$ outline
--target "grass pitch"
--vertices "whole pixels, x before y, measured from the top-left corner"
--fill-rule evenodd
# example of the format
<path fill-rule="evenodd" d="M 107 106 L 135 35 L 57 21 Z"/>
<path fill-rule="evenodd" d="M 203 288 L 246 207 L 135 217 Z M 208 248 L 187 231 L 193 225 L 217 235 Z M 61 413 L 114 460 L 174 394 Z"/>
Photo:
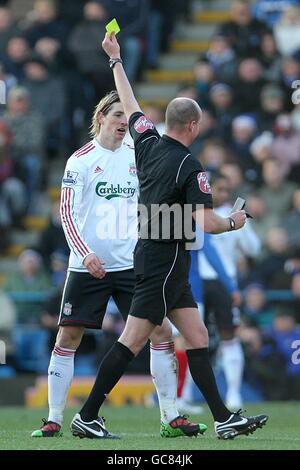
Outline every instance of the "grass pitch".
<path fill-rule="evenodd" d="M 203 414 L 193 417 L 194 422 L 198 420 L 208 425 L 208 430 L 205 435 L 194 438 L 183 437 L 172 439 L 164 439 L 159 436 L 159 413 L 157 408 L 149 409 L 141 407 L 130 407 L 115 408 L 108 406 L 103 407 L 103 414 L 106 418 L 107 427 L 110 431 L 119 435 L 122 440 L 94 440 L 74 438 L 69 431 L 68 427 L 75 411 L 68 409 L 65 414 L 64 435 L 60 438 L 31 438 L 31 432 L 41 426 L 41 417 L 47 417 L 47 410 L 35 410 L 23 408 L 0 408 L 0 449 L 13 450 L 128 450 L 192 450 L 291 450 L 300 450 L 299 424 L 300 420 L 300 403 L 285 403 L 279 402 L 245 406 L 248 414 L 267 413 L 270 418 L 266 426 L 258 430 L 252 436 L 238 437 L 232 441 L 220 441 L 215 436 L 212 417 L 207 411 Z"/>

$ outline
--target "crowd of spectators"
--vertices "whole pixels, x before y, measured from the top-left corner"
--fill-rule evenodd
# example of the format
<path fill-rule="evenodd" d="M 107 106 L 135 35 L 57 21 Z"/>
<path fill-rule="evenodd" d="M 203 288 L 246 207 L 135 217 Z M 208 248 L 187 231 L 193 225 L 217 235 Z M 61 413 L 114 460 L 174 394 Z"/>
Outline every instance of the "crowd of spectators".
<path fill-rule="evenodd" d="M 196 99 L 204 111 L 200 135 L 190 148 L 211 176 L 216 172 L 226 175 L 233 200 L 239 195 L 247 199 L 247 209 L 253 217 L 251 223 L 262 244 L 262 249 L 256 260 L 241 255 L 239 262 L 239 287 L 243 293 L 243 320 L 239 333 L 245 346 L 249 379 L 263 384 L 266 398 L 300 398 L 299 367 L 290 368 L 290 357 L 284 345 L 289 341 L 300 340 L 300 237 L 300 96 L 296 94 L 300 78 L 300 0 L 277 1 L 260 0 L 251 3 L 244 0 L 233 0 L 229 20 L 219 26 L 211 39 L 208 51 L 200 56 L 194 67 L 194 82 L 180 84 L 178 95 Z M 65 1 L 36 0 L 32 11 L 22 21 L 14 22 L 8 5 L 0 6 L 0 79 L 5 81 L 8 92 L 7 104 L 0 116 L 0 226 L 3 231 L 0 242 L 5 245 L 5 229 L 18 224 L 21 216 L 32 209 L 44 170 L 50 158 L 55 158 L 67 149 L 67 156 L 79 145 L 81 137 L 86 132 L 92 109 L 97 99 L 113 87 L 112 77 L 99 46 L 105 23 L 116 15 L 122 28 L 121 39 L 126 70 L 132 82 L 140 78 L 143 67 L 159 68 L 159 53 L 166 50 L 178 14 L 189 16 L 188 2 L 177 0 L 177 9 L 170 7 L 171 1 L 121 0 Z M 48 228 L 43 232 L 37 245 L 21 254 L 17 273 L 7 280 L 5 288 L 15 302 L 17 324 L 42 325 L 50 332 L 51 344 L 67 264 L 68 250 L 61 227 L 58 203 L 54 201 Z M 286 372 L 278 381 L 278 395 L 273 396 L 271 382 L 277 378 L 266 373 L 273 359 Z M 163 132 L 163 110 L 153 104 L 143 110 Z M 108 322 L 108 330 L 118 332 L 120 327 L 119 316 Z M 33 291 L 41 293 L 29 303 L 23 294 Z M 91 343 L 85 349 L 90 353 Z"/>

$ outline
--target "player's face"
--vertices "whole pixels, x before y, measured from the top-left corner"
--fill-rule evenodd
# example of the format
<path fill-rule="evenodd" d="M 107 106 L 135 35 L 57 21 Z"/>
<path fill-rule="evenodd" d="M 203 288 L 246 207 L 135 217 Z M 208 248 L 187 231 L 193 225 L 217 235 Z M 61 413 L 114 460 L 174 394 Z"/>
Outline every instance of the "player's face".
<path fill-rule="evenodd" d="M 118 140 L 122 141 L 125 136 L 127 129 L 128 125 L 126 117 L 124 113 L 123 107 L 121 103 L 114 103 L 106 116 L 102 116 L 101 122 L 101 126 L 102 132 L 106 133 L 110 136 L 114 137 L 114 139 L 118 141 Z"/>

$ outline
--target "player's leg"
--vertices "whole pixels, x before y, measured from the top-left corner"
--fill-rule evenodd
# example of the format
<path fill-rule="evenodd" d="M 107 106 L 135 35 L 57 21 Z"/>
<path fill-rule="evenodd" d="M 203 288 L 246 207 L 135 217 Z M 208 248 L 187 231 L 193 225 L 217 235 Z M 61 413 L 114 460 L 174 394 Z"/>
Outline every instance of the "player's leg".
<path fill-rule="evenodd" d="M 158 395 L 161 417 L 161 433 L 162 437 L 175 437 L 185 435 L 174 422 L 172 427 L 170 423 L 181 417 L 177 408 L 177 362 L 174 350 L 174 344 L 172 334 L 172 328 L 168 319 L 165 319 L 161 326 L 156 326 L 150 337 L 150 366 L 151 374 Z M 115 273 L 115 284 L 118 289 L 113 292 L 113 297 L 124 319 L 126 320 L 131 305 L 135 283 L 135 276 L 133 270 Z M 208 428 L 202 424 L 198 425 L 194 425 L 199 432 L 203 432 Z M 189 425 L 188 421 L 184 430 L 187 434 L 195 432 Z"/>
<path fill-rule="evenodd" d="M 63 422 L 63 413 L 69 388 L 74 374 L 74 357 L 77 349 L 81 342 L 84 331 L 84 328 L 101 328 L 104 314 L 111 290 L 109 275 L 100 281 L 87 273 L 70 272 L 67 277 L 62 298 L 61 309 L 59 320 L 60 326 L 55 346 L 51 356 L 48 372 L 48 390 L 49 412 L 48 420 L 44 420 L 44 426 L 39 430 L 33 432 L 31 437 L 53 437 L 61 434 L 60 430 Z"/>
<path fill-rule="evenodd" d="M 241 388 L 244 368 L 244 356 L 241 344 L 235 333 L 236 326 L 239 324 L 239 313 L 238 309 L 232 307 L 232 301 L 230 295 L 219 280 L 205 281 L 205 297 L 209 303 L 211 309 L 214 313 L 220 338 L 220 349 L 222 365 L 227 386 L 226 401 L 227 406 L 232 409 L 237 410 L 242 406 Z M 217 290 L 218 295 L 215 294 Z"/>
<path fill-rule="evenodd" d="M 269 418 L 265 415 L 260 415 L 252 417 L 243 417 L 238 413 L 232 413 L 227 409 L 220 396 L 209 359 L 208 350 L 208 335 L 204 323 L 200 320 L 198 312 L 196 308 L 178 308 L 170 312 L 169 317 L 170 319 L 185 338 L 189 345 L 187 353 L 190 370 L 193 378 L 196 384 L 203 395 L 211 411 L 215 421 L 215 429 L 219 438 L 226 439 L 230 439 L 235 437 L 240 434 L 248 434 L 253 432 L 258 428 L 263 426 Z"/>
<path fill-rule="evenodd" d="M 107 395 L 119 380 L 125 371 L 129 363 L 141 350 L 145 345 L 150 335 L 155 327 L 151 322 L 146 319 L 138 318 L 129 315 L 123 332 L 118 341 L 112 347 L 103 359 L 100 365 L 94 385 L 88 398 L 79 413 L 83 421 L 90 422 L 97 419 L 99 409 Z"/>

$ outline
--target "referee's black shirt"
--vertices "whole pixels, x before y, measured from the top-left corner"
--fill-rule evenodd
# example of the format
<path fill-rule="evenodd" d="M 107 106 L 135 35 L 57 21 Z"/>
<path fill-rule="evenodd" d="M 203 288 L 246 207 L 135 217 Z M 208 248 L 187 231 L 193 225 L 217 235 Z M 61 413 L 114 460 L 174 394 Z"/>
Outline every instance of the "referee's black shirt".
<path fill-rule="evenodd" d="M 185 230 L 175 230 L 175 224 L 171 217 L 170 234 L 167 238 L 163 237 L 160 228 L 158 238 L 153 238 L 153 233 L 157 233 L 153 228 L 153 224 L 158 222 L 150 211 L 153 205 L 166 205 L 170 207 L 179 204 L 183 210 L 187 204 L 191 210 L 186 213 L 182 210 L 182 227 L 190 224 L 195 231 L 194 220 L 183 220 L 187 217 L 191 219 L 191 212 L 195 210 L 197 205 L 207 208 L 213 208 L 211 192 L 205 171 L 199 162 L 191 156 L 188 148 L 179 142 L 165 135 L 161 137 L 151 121 L 146 118 L 141 112 L 136 112 L 129 118 L 129 130 L 134 141 L 137 171 L 140 186 L 139 203 L 148 209 L 148 214 L 152 214 L 147 220 L 147 237 L 144 229 L 140 238 L 149 238 L 167 242 L 178 241 L 191 241 L 193 237 L 189 233 L 187 237 Z"/>

